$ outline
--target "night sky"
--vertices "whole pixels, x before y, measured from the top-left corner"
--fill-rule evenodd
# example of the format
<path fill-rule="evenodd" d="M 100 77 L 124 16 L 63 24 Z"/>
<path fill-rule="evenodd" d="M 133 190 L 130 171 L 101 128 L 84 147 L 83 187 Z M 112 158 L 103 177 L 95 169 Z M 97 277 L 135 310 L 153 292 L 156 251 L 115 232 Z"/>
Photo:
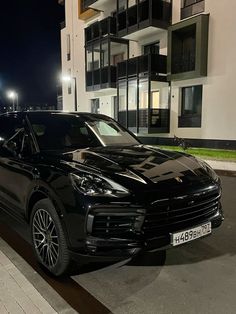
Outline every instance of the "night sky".
<path fill-rule="evenodd" d="M 64 19 L 64 8 L 58 4 L 57 0 L 9 0 L 5 1 L 1 1 L 0 16 L 0 105 L 6 104 L 7 100 L 5 95 L 7 89 L 15 89 L 19 95 L 19 102 L 22 104 L 56 104 L 56 100 L 58 77 L 61 69 L 60 58 L 60 24 Z"/>

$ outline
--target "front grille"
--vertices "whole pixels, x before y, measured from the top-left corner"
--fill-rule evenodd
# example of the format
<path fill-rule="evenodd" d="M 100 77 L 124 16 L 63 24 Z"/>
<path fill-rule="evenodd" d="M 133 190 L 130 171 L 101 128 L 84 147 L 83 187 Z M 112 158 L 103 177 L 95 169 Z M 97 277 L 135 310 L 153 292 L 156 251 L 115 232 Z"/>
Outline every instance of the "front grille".
<path fill-rule="evenodd" d="M 126 213 L 119 214 L 109 213 L 111 214 L 105 213 L 95 215 L 93 220 L 92 235 L 98 237 L 109 237 L 125 238 L 134 236 L 135 232 L 140 230 L 144 220 L 144 217 L 134 213 L 130 213 L 124 214 Z"/>
<path fill-rule="evenodd" d="M 219 208 L 220 202 L 220 194 L 218 190 L 204 191 L 198 193 L 190 195 L 168 199 L 159 200 L 152 203 L 147 212 L 143 226 L 143 231 L 145 235 L 150 236 L 156 236 L 183 229 L 196 225 L 203 222 L 212 217 L 216 214 Z"/>

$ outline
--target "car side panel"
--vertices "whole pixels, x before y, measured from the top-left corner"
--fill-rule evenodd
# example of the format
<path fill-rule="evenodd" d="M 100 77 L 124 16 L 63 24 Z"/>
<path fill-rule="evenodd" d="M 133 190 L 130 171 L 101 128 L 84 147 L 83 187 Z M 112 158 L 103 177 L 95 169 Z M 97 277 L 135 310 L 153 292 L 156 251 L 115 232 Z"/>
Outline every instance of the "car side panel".
<path fill-rule="evenodd" d="M 7 207 L 12 209 L 12 214 L 22 217 L 24 216 L 25 207 L 25 203 L 27 196 L 28 191 L 31 185 L 31 183 L 34 178 L 34 166 L 22 160 L 15 158 L 0 158 L 0 173 L 1 177 L 0 184 L 0 195 L 2 203 Z"/>

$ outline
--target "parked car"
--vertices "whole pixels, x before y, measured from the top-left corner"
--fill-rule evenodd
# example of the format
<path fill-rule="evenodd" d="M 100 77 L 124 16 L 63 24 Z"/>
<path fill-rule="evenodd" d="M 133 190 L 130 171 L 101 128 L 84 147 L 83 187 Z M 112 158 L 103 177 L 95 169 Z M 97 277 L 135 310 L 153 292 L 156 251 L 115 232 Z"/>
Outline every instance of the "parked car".
<path fill-rule="evenodd" d="M 141 144 L 135 136 L 108 116 L 85 113 L 44 112 L 31 112 L 9 113 L 0 116 L 0 195 L 1 208 L 27 222 L 30 226 L 33 250 L 39 262 L 57 277 L 67 271 L 71 259 L 90 258 L 97 260 L 120 260 L 134 255 L 143 250 L 164 249 L 182 244 L 211 234 L 212 229 L 221 225 L 223 218 L 221 203 L 221 186 L 219 176 L 204 162 L 184 153 L 163 150 Z"/>

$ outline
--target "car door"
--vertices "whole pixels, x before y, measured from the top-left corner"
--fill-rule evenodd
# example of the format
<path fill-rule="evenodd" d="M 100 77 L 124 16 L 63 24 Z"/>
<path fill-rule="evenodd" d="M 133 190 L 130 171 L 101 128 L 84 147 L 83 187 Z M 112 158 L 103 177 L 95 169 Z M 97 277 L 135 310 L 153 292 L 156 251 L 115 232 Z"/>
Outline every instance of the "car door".
<path fill-rule="evenodd" d="M 25 211 L 25 205 L 28 194 L 34 178 L 35 168 L 33 160 L 33 155 L 31 141 L 31 136 L 26 127 L 23 118 L 22 119 L 15 115 L 9 115 L 0 117 L 0 137 L 3 139 L 1 144 L 2 148 L 0 151 L 0 201 L 3 207 L 12 214 L 23 218 Z"/>

